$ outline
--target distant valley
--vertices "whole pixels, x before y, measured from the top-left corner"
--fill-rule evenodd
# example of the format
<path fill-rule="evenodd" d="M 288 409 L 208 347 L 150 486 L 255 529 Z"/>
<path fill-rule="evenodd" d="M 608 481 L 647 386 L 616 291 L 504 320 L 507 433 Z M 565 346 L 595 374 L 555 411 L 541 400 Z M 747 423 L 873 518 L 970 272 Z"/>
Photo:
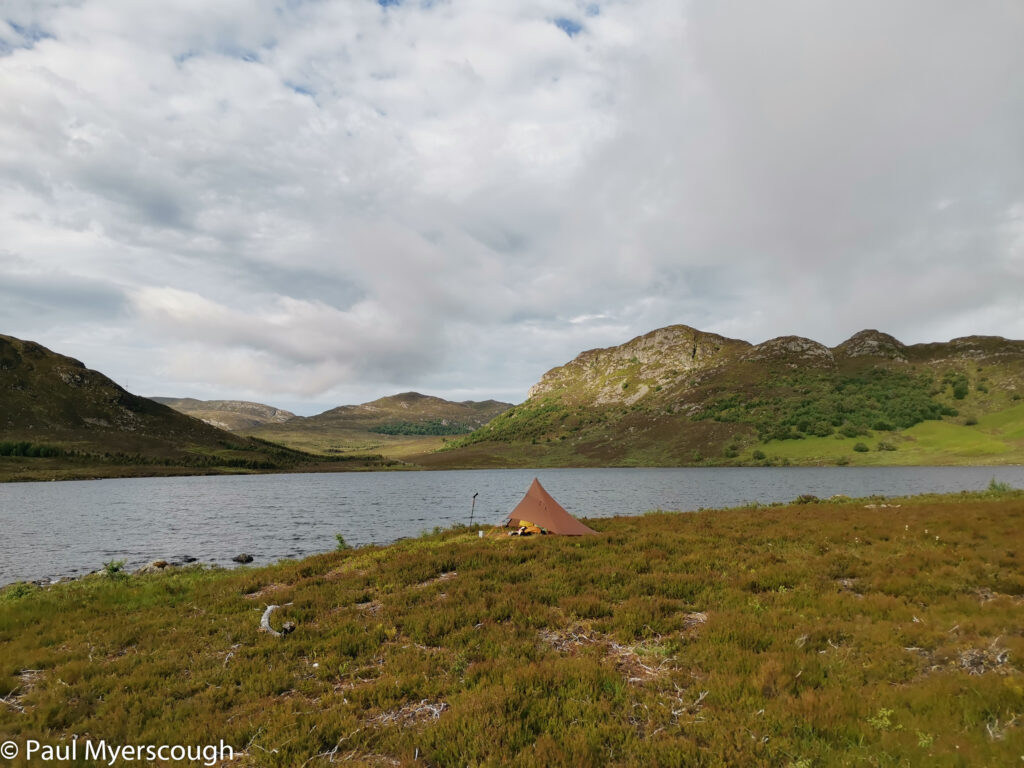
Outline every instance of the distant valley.
<path fill-rule="evenodd" d="M 303 417 L 262 404 L 234 401 L 204 401 L 187 399 L 155 398 L 183 412 L 212 424 L 223 425 L 239 433 L 281 443 L 298 449 L 328 454 L 339 454 L 375 452 L 394 459 L 441 448 L 450 437 L 471 433 L 513 405 L 493 400 L 455 402 L 415 392 L 407 392 L 356 405 L 343 405 L 310 417 Z"/>

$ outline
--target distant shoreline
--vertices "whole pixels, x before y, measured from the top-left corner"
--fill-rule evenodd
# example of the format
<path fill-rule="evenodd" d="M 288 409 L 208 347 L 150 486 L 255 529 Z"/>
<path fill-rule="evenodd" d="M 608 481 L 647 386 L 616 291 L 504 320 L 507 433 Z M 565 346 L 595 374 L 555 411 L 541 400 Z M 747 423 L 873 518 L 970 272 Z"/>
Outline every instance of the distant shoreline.
<path fill-rule="evenodd" d="M 121 466 L 92 465 L 81 467 L 43 467 L 29 466 L 20 471 L 13 471 L 0 457 L 0 483 L 20 483 L 142 478 L 260 475 L 414 472 L 419 471 L 459 471 L 501 469 L 570 469 L 737 468 L 789 468 L 834 467 L 838 465 L 823 462 L 793 463 L 781 466 L 767 466 L 763 464 L 730 462 L 693 464 L 622 464 L 618 465 L 550 464 L 533 463 L 496 465 L 464 463 L 422 465 L 399 461 L 391 466 L 362 467 L 352 466 L 341 467 L 329 463 L 300 468 L 244 470 L 212 467 L 199 469 L 186 467 L 141 465 Z M 1002 462 L 921 463 L 873 465 L 849 463 L 847 467 L 992 467 L 1022 467 L 1024 463 L 1014 460 Z"/>

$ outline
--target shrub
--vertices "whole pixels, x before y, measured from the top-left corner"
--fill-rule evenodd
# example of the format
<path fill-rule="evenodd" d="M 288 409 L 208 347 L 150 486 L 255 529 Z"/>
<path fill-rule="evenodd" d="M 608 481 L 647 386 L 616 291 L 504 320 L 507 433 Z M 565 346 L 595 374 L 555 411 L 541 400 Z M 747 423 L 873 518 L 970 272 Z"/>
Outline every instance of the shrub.
<path fill-rule="evenodd" d="M 336 532 L 335 537 L 337 543 L 336 548 L 337 551 L 344 551 L 350 549 L 350 545 L 347 543 L 342 534 Z"/>
<path fill-rule="evenodd" d="M 1008 483 L 1001 481 L 997 481 L 993 476 L 988 486 L 988 491 L 998 493 L 1004 493 L 1012 491 L 1014 489 Z"/>
<path fill-rule="evenodd" d="M 853 446 L 853 450 L 857 452 L 867 452 L 871 449 L 863 442 L 858 442 Z"/>
<path fill-rule="evenodd" d="M 9 456 L 39 458 L 58 457 L 64 454 L 63 450 L 54 446 L 40 444 L 36 444 L 26 441 L 2 441 L 0 444 L 0 456 Z"/>
<path fill-rule="evenodd" d="M 895 451 L 897 450 L 896 446 L 890 443 L 883 441 L 878 442 L 877 451 Z"/>
<path fill-rule="evenodd" d="M 739 451 L 737 446 L 733 445 L 728 445 L 724 450 L 724 456 L 727 458 L 735 458 L 739 455 Z"/>
<path fill-rule="evenodd" d="M 127 576 L 123 569 L 125 562 L 124 560 L 115 561 L 115 559 L 107 562 L 103 563 L 103 575 L 109 578 L 118 580 L 126 578 Z"/>
<path fill-rule="evenodd" d="M 468 434 L 474 430 L 471 426 L 452 421 L 437 418 L 419 422 L 413 422 L 401 421 L 370 427 L 367 431 L 380 434 L 399 435 L 455 435 Z"/>
<path fill-rule="evenodd" d="M 764 460 L 766 458 L 766 454 L 759 450 L 754 450 L 751 457 L 755 460 L 760 461 Z"/>
<path fill-rule="evenodd" d="M 836 466 L 847 466 L 850 462 L 848 457 L 844 456 L 841 456 L 836 459 Z"/>
<path fill-rule="evenodd" d="M 7 600 L 16 600 L 41 589 L 37 586 L 29 582 L 22 581 L 9 585 L 8 587 L 0 588 L 0 599 Z"/>
<path fill-rule="evenodd" d="M 926 420 L 939 420 L 949 408 L 933 397 L 953 384 L 956 374 L 946 374 L 940 388 L 930 375 L 875 368 L 847 376 L 812 372 L 798 372 L 770 377 L 754 398 L 748 399 L 734 393 L 705 404 L 702 412 L 694 416 L 695 420 L 710 419 L 724 423 L 747 423 L 755 427 L 761 441 L 796 439 L 806 436 L 827 436 L 837 428 L 844 428 L 848 437 L 866 434 L 869 427 L 886 430 L 904 429 Z"/>
<path fill-rule="evenodd" d="M 967 426 L 973 426 L 978 424 L 977 418 L 974 416 L 968 416 L 963 423 Z"/>
<path fill-rule="evenodd" d="M 901 730 L 903 726 L 894 724 L 892 718 L 894 710 L 886 708 L 880 708 L 875 716 L 866 718 L 867 722 L 873 727 L 882 731 Z"/>

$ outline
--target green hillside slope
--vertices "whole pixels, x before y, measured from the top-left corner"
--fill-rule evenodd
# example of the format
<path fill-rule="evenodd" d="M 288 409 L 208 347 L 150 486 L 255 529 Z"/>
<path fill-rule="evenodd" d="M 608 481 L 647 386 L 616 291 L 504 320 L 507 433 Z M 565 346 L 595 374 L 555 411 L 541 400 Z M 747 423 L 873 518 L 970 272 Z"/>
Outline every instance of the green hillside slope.
<path fill-rule="evenodd" d="M 419 459 L 429 465 L 475 466 L 528 465 L 848 464 L 1013 463 L 1024 461 L 1024 342 L 992 337 L 967 337 L 940 344 L 903 345 L 891 336 L 872 330 L 864 331 L 832 349 L 803 337 L 780 337 L 755 346 L 679 325 L 649 333 L 617 347 L 589 351 L 545 374 L 524 402 L 437 454 Z"/>
<path fill-rule="evenodd" d="M 276 470 L 311 467 L 324 460 L 283 447 L 229 433 L 146 398 L 128 392 L 104 375 L 33 342 L 0 335 L 0 480 Z"/>

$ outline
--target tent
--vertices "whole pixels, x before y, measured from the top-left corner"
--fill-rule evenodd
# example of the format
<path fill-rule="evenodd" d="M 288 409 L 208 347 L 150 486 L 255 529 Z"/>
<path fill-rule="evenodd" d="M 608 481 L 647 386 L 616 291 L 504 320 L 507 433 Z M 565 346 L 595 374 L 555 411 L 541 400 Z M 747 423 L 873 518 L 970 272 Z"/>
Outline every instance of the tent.
<path fill-rule="evenodd" d="M 535 478 L 524 497 L 509 515 L 505 522 L 506 526 L 537 526 L 550 534 L 567 535 L 585 535 L 598 533 L 575 519 L 556 501 L 550 495 Z"/>

